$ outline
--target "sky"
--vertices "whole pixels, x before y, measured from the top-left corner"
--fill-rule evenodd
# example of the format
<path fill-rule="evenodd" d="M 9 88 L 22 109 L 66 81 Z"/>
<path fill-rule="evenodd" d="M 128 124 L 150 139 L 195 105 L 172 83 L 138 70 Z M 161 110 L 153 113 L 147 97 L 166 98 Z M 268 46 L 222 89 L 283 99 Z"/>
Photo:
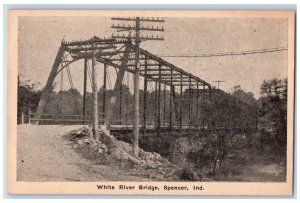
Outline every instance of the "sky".
<path fill-rule="evenodd" d="M 200 54 L 247 51 L 264 49 L 288 47 L 287 38 L 287 19 L 281 18 L 274 19 L 270 18 L 184 18 L 168 17 L 162 25 L 166 31 L 158 34 L 164 37 L 165 41 L 146 41 L 141 44 L 141 48 L 145 49 L 156 55 L 184 55 L 188 54 L 195 55 Z M 40 83 L 38 89 L 44 88 L 62 39 L 68 41 L 89 39 L 94 36 L 103 37 L 109 37 L 115 31 L 110 27 L 112 23 L 110 17 L 19 17 L 19 28 L 18 71 L 28 80 Z M 260 94 L 259 86 L 262 82 L 276 77 L 281 78 L 287 77 L 288 64 L 287 51 L 276 52 L 250 55 L 201 58 L 177 58 L 161 57 L 164 59 L 206 81 L 214 85 L 218 85 L 212 81 L 225 80 L 220 85 L 220 89 L 230 93 L 234 86 L 240 85 L 244 91 L 253 93 L 257 99 Z M 70 66 L 74 87 L 82 93 L 83 85 L 83 61 L 78 61 Z M 102 87 L 103 75 L 103 64 L 98 63 L 96 67 L 99 72 L 97 81 L 99 81 L 98 87 Z M 115 78 L 115 69 L 109 68 L 110 82 L 109 88 L 113 86 Z M 66 72 L 64 76 L 63 89 L 70 88 Z M 55 81 L 58 89 L 60 85 L 60 76 Z M 126 75 L 126 80 L 132 81 L 132 75 Z M 162 26 L 157 23 L 153 26 Z M 132 88 L 132 83 L 128 83 Z M 91 91 L 90 86 L 87 91 Z"/>

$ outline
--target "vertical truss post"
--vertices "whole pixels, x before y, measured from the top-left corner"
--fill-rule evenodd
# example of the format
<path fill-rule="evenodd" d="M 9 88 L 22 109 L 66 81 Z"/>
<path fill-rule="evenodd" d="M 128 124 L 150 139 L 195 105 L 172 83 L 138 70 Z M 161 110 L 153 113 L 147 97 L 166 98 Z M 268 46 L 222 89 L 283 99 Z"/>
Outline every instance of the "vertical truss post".
<path fill-rule="evenodd" d="M 96 59 L 95 55 L 96 53 L 94 49 L 92 52 L 93 53 L 92 62 L 92 75 L 93 99 L 93 135 L 96 140 L 99 140 L 100 136 L 99 138 L 98 126 L 99 124 L 98 117 L 98 105 L 97 88 L 97 79 L 96 64 Z"/>
<path fill-rule="evenodd" d="M 147 113 L 147 87 L 148 83 L 147 72 L 147 56 L 145 56 L 145 68 L 144 66 L 145 70 L 144 83 L 144 103 L 143 106 L 144 104 L 143 108 L 144 108 L 143 114 L 144 112 L 143 117 L 143 124 L 144 134 L 146 134 L 146 123 L 147 119 L 146 121 L 147 117 L 146 119 Z"/>
<path fill-rule="evenodd" d="M 122 104 L 123 90 L 123 85 L 121 82 L 120 88 L 120 92 L 119 107 L 119 120 L 120 118 L 119 123 L 121 126 L 122 124 Z"/>
<path fill-rule="evenodd" d="M 162 102 L 160 102 L 161 98 L 161 63 L 159 63 L 159 80 L 158 93 L 158 97 L 157 102 L 158 100 L 157 104 L 158 102 L 158 118 L 157 123 L 158 121 L 158 126 L 157 133 L 160 134 L 161 121 L 160 117 L 161 117 L 160 113 L 161 107 L 160 103 Z"/>
<path fill-rule="evenodd" d="M 23 106 L 21 113 L 21 124 L 24 124 L 25 122 L 25 116 L 23 111 L 25 110 L 23 110 L 24 108 Z M 23 105 L 24 105 L 24 104 L 23 103 Z"/>
<path fill-rule="evenodd" d="M 104 76 L 103 81 L 103 98 L 102 105 L 103 103 L 102 108 L 103 118 L 103 122 L 105 121 L 106 113 L 106 93 L 107 77 L 107 64 L 104 63 L 104 71 L 103 78 Z"/>
<path fill-rule="evenodd" d="M 211 86 L 208 86 L 209 90 L 209 93 L 210 101 L 212 101 L 212 91 Z M 210 109 L 210 113 L 212 111 L 211 107 Z M 208 124 L 207 123 L 207 125 L 208 125 Z"/>
<path fill-rule="evenodd" d="M 88 60 L 86 57 L 84 60 L 84 80 L 83 95 L 83 108 L 82 113 L 83 121 L 83 125 L 85 124 L 85 120 L 86 108 L 86 96 L 87 80 L 87 64 Z"/>
<path fill-rule="evenodd" d="M 205 123 L 204 114 L 202 117 L 202 128 L 204 131 L 205 127 Z M 205 95 L 206 95 L 205 92 L 205 86 L 203 83 L 203 90 L 204 98 L 206 98 Z M 202 101 L 201 99 L 201 103 L 203 103 Z M 202 105 L 203 105 L 204 104 L 202 104 Z M 203 107 L 202 106 L 202 108 L 203 108 Z M 207 112 L 207 111 L 206 110 L 206 112 Z M 207 115 L 206 114 L 206 116 L 207 116 Z"/>
<path fill-rule="evenodd" d="M 198 128 L 199 114 L 199 81 L 197 81 L 197 85 L 196 100 L 196 116 L 197 130 Z"/>
<path fill-rule="evenodd" d="M 172 95 L 173 79 L 173 71 L 172 67 L 170 71 L 171 75 L 170 73 L 171 78 L 170 87 L 170 96 L 169 107 L 170 105 L 169 110 L 169 121 L 170 133 L 172 133 L 172 99 L 173 99 Z"/>
<path fill-rule="evenodd" d="M 44 111 L 46 101 L 48 100 L 49 95 L 52 88 L 53 82 L 56 76 L 57 70 L 58 72 L 59 64 L 61 63 L 64 51 L 64 50 L 63 46 L 60 46 L 53 65 L 45 87 L 41 96 L 41 98 L 38 105 L 35 117 L 35 121 L 37 119 L 40 119 Z M 39 121 L 37 120 L 35 124 L 39 124 Z"/>
<path fill-rule="evenodd" d="M 181 72 L 180 79 L 180 100 L 181 98 L 180 103 L 180 119 L 179 117 L 180 122 L 179 123 L 180 131 L 182 131 L 182 108 L 183 94 L 183 83 L 182 85 L 183 81 L 182 83 L 183 77 L 182 73 Z"/>
<path fill-rule="evenodd" d="M 172 86 L 171 90 L 172 90 L 173 101 L 174 105 L 174 111 L 177 124 L 178 123 L 180 122 L 180 115 L 178 106 L 179 104 L 178 100 L 176 96 L 175 86 Z"/>
<path fill-rule="evenodd" d="M 164 89 L 163 104 L 163 113 L 164 127 L 166 126 L 166 84 L 164 84 Z"/>
<path fill-rule="evenodd" d="M 188 113 L 189 121 L 188 128 L 190 129 L 188 129 L 190 133 L 191 125 L 191 90 L 192 92 L 191 85 L 191 77 L 189 77 L 189 99 L 188 106 L 189 112 Z"/>
<path fill-rule="evenodd" d="M 155 81 L 155 93 L 154 98 L 155 96 L 154 101 L 155 99 L 154 104 L 154 117 L 155 125 L 155 129 L 157 129 L 157 81 Z"/>
<path fill-rule="evenodd" d="M 125 49 L 125 51 L 123 55 L 121 63 L 121 67 L 118 72 L 117 75 L 116 81 L 114 87 L 111 98 L 110 99 L 108 108 L 106 112 L 105 121 L 105 126 L 107 130 L 109 130 L 112 118 L 113 113 L 118 99 L 120 99 L 120 86 L 122 83 L 123 78 L 125 73 L 125 69 L 127 65 L 128 59 L 130 52 L 131 46 L 130 44 L 126 44 Z"/>
<path fill-rule="evenodd" d="M 31 124 L 31 116 L 30 118 L 31 114 L 31 101 L 29 101 L 28 110 L 28 124 Z"/>
<path fill-rule="evenodd" d="M 126 108 L 126 115 L 125 119 L 126 121 L 125 123 L 126 127 L 127 130 L 128 126 L 128 121 L 130 124 L 129 120 L 129 116 L 131 118 L 129 115 L 129 110 L 130 109 Z M 128 106 L 129 104 L 129 100 L 128 95 L 125 95 L 125 106 Z M 129 79 L 130 75 L 127 71 L 127 79 L 128 91 L 129 89 Z"/>

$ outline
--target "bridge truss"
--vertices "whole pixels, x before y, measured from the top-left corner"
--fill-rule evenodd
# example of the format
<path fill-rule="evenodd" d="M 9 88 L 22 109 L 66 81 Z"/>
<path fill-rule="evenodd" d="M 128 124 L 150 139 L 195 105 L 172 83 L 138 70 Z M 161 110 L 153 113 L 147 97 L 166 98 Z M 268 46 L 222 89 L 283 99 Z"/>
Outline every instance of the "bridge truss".
<path fill-rule="evenodd" d="M 181 130 L 185 128 L 182 121 L 181 102 L 183 98 L 183 89 L 189 89 L 187 100 L 196 102 L 188 102 L 189 116 L 188 129 L 197 128 L 197 126 L 192 126 L 192 108 L 199 114 L 199 97 L 204 94 L 211 94 L 211 85 L 207 82 L 195 76 L 151 53 L 138 47 L 139 51 L 140 69 L 139 73 L 140 77 L 144 78 L 143 113 L 140 125 L 146 132 L 147 126 L 147 103 L 148 81 L 153 81 L 155 84 L 155 97 L 156 103 L 164 102 L 164 106 L 156 105 L 155 112 L 155 128 L 157 132 L 164 128 L 171 130 L 177 128 Z M 104 64 L 104 72 L 110 66 L 118 69 L 117 76 L 112 95 L 106 108 L 104 101 L 103 105 L 104 123 L 107 129 L 111 128 L 112 116 L 121 95 L 121 87 L 125 72 L 135 74 L 135 55 L 137 47 L 130 38 L 117 36 L 119 38 L 104 38 L 94 37 L 88 40 L 80 41 L 69 41 L 71 42 L 62 41 L 58 51 L 45 87 L 40 100 L 34 120 L 38 124 L 44 112 L 47 99 L 49 98 L 50 91 L 54 81 L 60 72 L 69 67 L 73 63 L 80 60 L 84 60 L 84 75 L 83 110 L 85 107 L 86 83 L 86 76 L 88 60 L 95 60 L 96 62 Z M 161 92 L 166 93 L 166 88 L 169 88 L 169 104 L 165 103 L 166 94 L 162 96 Z M 165 105 L 169 105 L 168 125 L 165 121 L 166 114 Z M 106 85 L 106 77 L 104 76 L 103 86 L 105 91 Z M 176 96 L 175 90 L 179 90 L 179 99 Z M 85 111 L 83 111 L 83 119 L 85 116 Z M 164 121 L 161 121 L 162 116 Z M 194 104 L 195 108 L 192 107 Z"/>

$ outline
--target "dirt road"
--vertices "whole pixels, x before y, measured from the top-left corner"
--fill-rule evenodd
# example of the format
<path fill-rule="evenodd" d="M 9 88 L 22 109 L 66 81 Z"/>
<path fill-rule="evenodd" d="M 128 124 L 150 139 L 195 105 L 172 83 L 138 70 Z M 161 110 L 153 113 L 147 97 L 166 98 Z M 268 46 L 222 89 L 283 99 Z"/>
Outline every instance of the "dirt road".
<path fill-rule="evenodd" d="M 72 143 L 62 136 L 73 130 L 80 128 L 82 126 L 68 126 L 50 125 L 46 126 L 38 125 L 40 126 L 30 125 L 18 125 L 17 156 L 17 177 L 18 181 L 99 181 L 123 181 L 148 180 L 143 178 L 125 174 L 126 173 L 110 166 L 96 164 L 77 153 L 75 151 L 72 147 Z"/>

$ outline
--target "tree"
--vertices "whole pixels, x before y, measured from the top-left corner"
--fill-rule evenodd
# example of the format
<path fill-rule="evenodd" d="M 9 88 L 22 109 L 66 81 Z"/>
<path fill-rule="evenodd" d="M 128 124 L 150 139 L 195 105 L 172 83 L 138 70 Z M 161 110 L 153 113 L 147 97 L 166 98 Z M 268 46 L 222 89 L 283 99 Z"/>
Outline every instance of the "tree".
<path fill-rule="evenodd" d="M 249 105 L 255 105 L 256 101 L 254 97 L 254 94 L 251 92 L 247 92 L 247 93 L 241 89 L 236 89 L 232 94 L 234 97 Z"/>
<path fill-rule="evenodd" d="M 29 121 L 29 117 L 28 113 L 32 111 L 36 111 L 41 95 L 41 91 L 40 90 L 36 90 L 37 83 L 32 82 L 31 80 L 27 80 L 25 77 L 20 74 L 18 76 L 18 94 L 17 113 L 18 123 L 21 123 L 22 121 L 22 117 L 25 118 L 25 121 L 23 119 L 23 122 L 28 122 Z"/>
<path fill-rule="evenodd" d="M 271 80 L 265 81 L 264 80 L 260 88 L 261 90 L 261 96 L 259 100 L 260 112 L 260 123 L 262 123 L 263 129 L 266 133 L 271 135 L 273 138 L 274 147 L 276 148 L 278 146 L 282 147 L 286 146 L 287 136 L 287 78 L 281 79 L 275 78 Z"/>
<path fill-rule="evenodd" d="M 60 114 L 69 115 L 80 115 L 82 112 L 82 97 L 78 90 L 76 89 L 70 89 L 66 91 L 60 91 L 57 93 L 53 92 L 49 98 L 49 99 L 45 108 L 45 113 L 47 114 L 51 114 L 62 115 Z"/>

